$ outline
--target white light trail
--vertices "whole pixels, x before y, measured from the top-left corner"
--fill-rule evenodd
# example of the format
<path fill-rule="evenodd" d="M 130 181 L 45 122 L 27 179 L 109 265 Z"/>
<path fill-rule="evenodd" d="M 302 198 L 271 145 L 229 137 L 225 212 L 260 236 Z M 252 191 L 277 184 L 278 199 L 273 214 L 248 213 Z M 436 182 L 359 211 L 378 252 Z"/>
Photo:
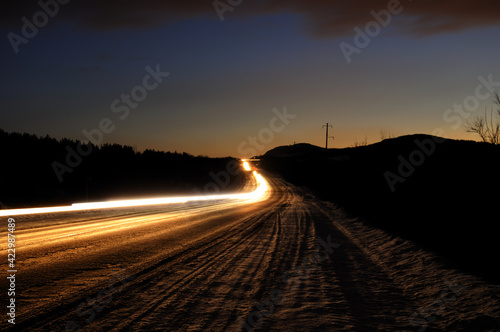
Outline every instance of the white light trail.
<path fill-rule="evenodd" d="M 253 175 L 256 181 L 257 187 L 254 191 L 246 193 L 194 196 L 169 197 L 146 199 L 125 200 L 102 202 L 73 204 L 69 206 L 48 207 L 0 210 L 0 216 L 11 216 L 63 212 L 69 212 L 91 210 L 142 206 L 192 202 L 197 201 L 224 200 L 240 200 L 243 202 L 248 201 L 248 203 L 263 200 L 267 197 L 268 187 L 267 181 L 259 174 L 254 171 Z"/>
<path fill-rule="evenodd" d="M 251 171 L 251 168 L 248 162 L 246 161 L 244 161 L 242 165 L 244 170 L 247 171 Z"/>

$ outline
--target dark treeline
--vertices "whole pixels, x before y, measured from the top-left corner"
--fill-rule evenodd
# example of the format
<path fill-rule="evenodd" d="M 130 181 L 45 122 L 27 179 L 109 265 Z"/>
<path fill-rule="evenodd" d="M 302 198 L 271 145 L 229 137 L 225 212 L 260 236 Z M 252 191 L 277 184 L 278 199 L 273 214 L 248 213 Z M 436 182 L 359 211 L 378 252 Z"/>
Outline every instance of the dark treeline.
<path fill-rule="evenodd" d="M 453 261 L 462 267 L 496 282 L 500 282 L 500 275 L 495 263 L 500 257 L 498 246 L 499 237 L 497 229 L 499 221 L 498 204 L 498 191 L 500 187 L 500 146 L 468 141 L 447 140 L 425 135 L 411 135 L 387 140 L 367 146 L 352 148 L 326 150 L 306 144 L 277 148 L 268 152 L 263 158 L 261 163 L 264 168 L 281 174 L 284 178 L 298 185 L 306 186 L 322 198 L 336 203 L 353 215 L 363 217 L 367 221 L 392 233 L 415 241 Z"/>
<path fill-rule="evenodd" d="M 35 135 L 15 133 L 8 133 L 0 129 L 0 147 L 1 155 L 0 178 L 0 208 L 30 207 L 57 204 L 68 204 L 76 202 L 95 201 L 110 199 L 178 193 L 185 194 L 205 193 L 228 190 L 241 184 L 243 180 L 243 174 L 222 178 L 217 181 L 209 174 L 216 174 L 227 169 L 229 163 L 237 162 L 231 158 L 211 158 L 183 153 L 148 150 L 137 153 L 132 147 L 115 144 L 106 144 L 101 146 L 85 145 L 81 142 L 67 139 L 58 140 L 50 137 L 39 137 Z M 92 150 L 90 154 L 83 156 L 79 155 L 78 151 L 84 151 L 83 147 Z M 231 178 L 231 183 L 227 185 L 226 178 Z"/>

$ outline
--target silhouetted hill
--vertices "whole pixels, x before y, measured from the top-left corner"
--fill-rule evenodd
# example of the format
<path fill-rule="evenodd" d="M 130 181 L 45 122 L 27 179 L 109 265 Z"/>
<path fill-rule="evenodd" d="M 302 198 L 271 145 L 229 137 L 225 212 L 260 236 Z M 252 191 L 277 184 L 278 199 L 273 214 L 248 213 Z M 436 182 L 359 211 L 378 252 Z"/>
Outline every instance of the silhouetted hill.
<path fill-rule="evenodd" d="M 306 143 L 299 143 L 293 145 L 277 147 L 265 153 L 265 157 L 285 157 L 304 156 L 313 155 L 325 149 L 314 145 Z"/>
<path fill-rule="evenodd" d="M 318 147 L 305 146 L 302 153 L 294 153 L 293 147 L 279 147 L 261 157 L 261 164 L 264 169 L 281 174 L 287 180 L 310 188 L 322 198 L 335 202 L 347 211 L 391 232 L 416 241 L 455 261 L 462 266 L 498 282 L 500 274 L 492 262 L 499 259 L 497 224 L 499 220 L 497 203 L 498 199 L 497 191 L 500 186 L 500 146 L 469 141 L 448 140 L 428 135 L 408 135 L 361 147 L 325 150 Z"/>
<path fill-rule="evenodd" d="M 2 158 L 0 166 L 0 208 L 24 207 L 74 203 L 89 200 L 93 201 L 114 198 L 160 195 L 174 193 L 192 194 L 227 190 L 242 183 L 244 179 L 242 174 L 225 177 L 219 172 L 226 172 L 228 164 L 238 162 L 232 158 L 219 158 L 197 157 L 184 153 L 147 150 L 143 152 L 136 152 L 132 147 L 115 144 L 106 144 L 101 146 L 85 145 L 81 142 L 67 139 L 57 140 L 48 136 L 42 138 L 34 135 L 15 133 L 8 133 L 0 129 L 0 151 Z"/>

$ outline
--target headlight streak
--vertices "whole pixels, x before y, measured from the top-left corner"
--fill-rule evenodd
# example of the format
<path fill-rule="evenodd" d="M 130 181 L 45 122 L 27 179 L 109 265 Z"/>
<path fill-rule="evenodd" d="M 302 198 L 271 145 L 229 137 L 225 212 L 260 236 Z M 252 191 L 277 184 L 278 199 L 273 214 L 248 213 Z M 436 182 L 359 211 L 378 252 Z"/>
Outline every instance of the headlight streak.
<path fill-rule="evenodd" d="M 252 170 L 248 162 L 246 161 L 244 161 L 242 165 L 243 169 L 246 171 L 250 171 Z"/>
<path fill-rule="evenodd" d="M 28 215 L 48 213 L 66 212 L 70 212 L 90 210 L 118 208 L 168 204 L 193 202 L 198 201 L 223 200 L 239 200 L 243 203 L 250 203 L 265 200 L 268 196 L 268 185 L 266 180 L 259 174 L 255 171 L 252 172 L 255 179 L 257 187 L 254 191 L 246 193 L 193 196 L 175 197 L 168 197 L 148 199 L 124 200 L 89 203 L 77 203 L 70 206 L 47 207 L 37 208 L 12 209 L 6 210 L 0 210 L 0 216 L 7 216 Z"/>

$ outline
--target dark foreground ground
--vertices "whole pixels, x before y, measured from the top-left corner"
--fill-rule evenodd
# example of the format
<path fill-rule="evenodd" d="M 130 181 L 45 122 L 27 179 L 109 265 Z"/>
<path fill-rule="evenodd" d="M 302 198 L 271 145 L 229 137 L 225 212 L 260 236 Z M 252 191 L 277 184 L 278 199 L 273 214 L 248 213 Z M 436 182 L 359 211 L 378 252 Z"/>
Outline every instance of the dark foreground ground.
<path fill-rule="evenodd" d="M 307 187 L 323 199 L 334 202 L 351 215 L 363 217 L 369 223 L 401 237 L 415 241 L 424 247 L 445 257 L 459 267 L 495 283 L 500 284 L 500 270 L 492 262 L 500 260 L 498 224 L 500 222 L 498 208 L 498 189 L 500 185 L 500 146 L 477 142 L 449 140 L 427 135 L 411 135 L 387 140 L 372 145 L 353 148 L 326 150 L 307 144 L 280 147 L 270 151 L 262 157 L 261 166 L 297 185 Z"/>
<path fill-rule="evenodd" d="M 162 207 L 110 210 L 106 212 L 91 211 L 82 213 L 17 217 L 18 254 L 16 331 L 237 331 L 432 331 L 494 331 L 500 328 L 499 287 L 456 269 L 445 260 L 411 242 L 385 232 L 358 219 L 349 218 L 334 205 L 319 200 L 308 192 L 271 176 L 269 196 L 260 202 L 235 204 L 223 202 Z M 0 330 L 12 328 L 3 317 Z M 0 289 L 7 289 L 6 278 L 1 278 Z"/>

